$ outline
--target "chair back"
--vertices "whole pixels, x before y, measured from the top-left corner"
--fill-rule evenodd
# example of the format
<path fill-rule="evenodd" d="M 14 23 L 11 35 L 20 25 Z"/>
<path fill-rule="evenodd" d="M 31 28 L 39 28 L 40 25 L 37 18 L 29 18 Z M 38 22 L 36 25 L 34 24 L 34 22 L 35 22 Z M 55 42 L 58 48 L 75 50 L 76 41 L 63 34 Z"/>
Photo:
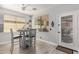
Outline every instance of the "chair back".
<path fill-rule="evenodd" d="M 13 31 L 14 30 L 10 29 L 11 37 L 11 49 L 10 47 L 11 55 L 13 53 L 14 45 L 13 33 Z"/>
<path fill-rule="evenodd" d="M 31 29 L 31 34 L 32 36 L 36 36 L 36 29 Z"/>

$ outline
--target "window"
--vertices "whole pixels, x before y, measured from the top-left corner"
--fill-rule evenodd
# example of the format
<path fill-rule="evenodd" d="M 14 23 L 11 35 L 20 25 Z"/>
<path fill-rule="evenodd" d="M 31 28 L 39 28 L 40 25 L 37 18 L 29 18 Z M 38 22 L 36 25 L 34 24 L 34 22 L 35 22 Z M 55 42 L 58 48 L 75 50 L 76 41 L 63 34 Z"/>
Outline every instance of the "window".
<path fill-rule="evenodd" d="M 25 18 L 13 16 L 11 15 L 4 15 L 4 32 L 10 32 L 10 28 L 12 28 L 15 33 L 17 31 L 15 30 L 21 29 L 25 24 Z"/>

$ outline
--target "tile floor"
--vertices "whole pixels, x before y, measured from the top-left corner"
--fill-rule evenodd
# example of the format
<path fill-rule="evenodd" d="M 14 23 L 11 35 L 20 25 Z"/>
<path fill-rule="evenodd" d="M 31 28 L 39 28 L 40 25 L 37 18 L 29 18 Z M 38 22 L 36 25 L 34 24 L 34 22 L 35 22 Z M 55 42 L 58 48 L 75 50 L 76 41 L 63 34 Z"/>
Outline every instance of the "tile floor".
<path fill-rule="evenodd" d="M 13 54 L 67 54 L 61 51 L 57 50 L 56 51 L 56 46 L 43 42 L 39 40 L 37 40 L 36 47 L 37 48 L 31 47 L 33 48 L 29 48 L 23 49 L 18 47 L 20 46 L 17 44 L 15 46 Z M 1 45 L 0 46 L 0 54 L 10 54 L 10 44 L 3 44 Z"/>

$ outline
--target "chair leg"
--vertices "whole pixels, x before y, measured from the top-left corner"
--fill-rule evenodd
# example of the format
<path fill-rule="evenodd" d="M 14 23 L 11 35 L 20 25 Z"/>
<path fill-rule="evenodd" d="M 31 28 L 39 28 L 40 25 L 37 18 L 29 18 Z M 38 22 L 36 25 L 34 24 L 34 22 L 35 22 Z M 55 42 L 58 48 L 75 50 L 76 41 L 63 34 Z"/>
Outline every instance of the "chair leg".
<path fill-rule="evenodd" d="M 11 46 L 10 51 L 12 55 L 14 48 L 14 43 L 15 42 L 11 41 Z"/>
<path fill-rule="evenodd" d="M 19 38 L 19 47 L 21 47 L 21 38 Z"/>
<path fill-rule="evenodd" d="M 34 38 L 34 49 L 36 46 L 36 38 Z"/>
<path fill-rule="evenodd" d="M 30 39 L 30 45 L 28 46 L 32 47 L 32 41 Z"/>
<path fill-rule="evenodd" d="M 14 46 L 12 45 L 10 49 L 11 54 L 13 54 Z"/>
<path fill-rule="evenodd" d="M 12 46 L 10 49 L 11 54 L 13 54 L 13 52 L 14 48 Z"/>

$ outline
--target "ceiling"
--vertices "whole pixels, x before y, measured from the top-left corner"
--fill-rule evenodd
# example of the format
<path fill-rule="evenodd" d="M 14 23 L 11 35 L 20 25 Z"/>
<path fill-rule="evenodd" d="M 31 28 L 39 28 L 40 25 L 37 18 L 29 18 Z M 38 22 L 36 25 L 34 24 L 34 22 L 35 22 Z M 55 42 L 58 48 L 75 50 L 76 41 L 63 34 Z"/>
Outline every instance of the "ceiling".
<path fill-rule="evenodd" d="M 42 14 L 40 13 L 44 14 L 48 14 L 47 13 L 48 10 L 57 6 L 57 4 L 26 4 L 27 8 L 26 6 L 26 10 L 22 10 L 22 4 L 1 4 L 0 6 L 4 8 L 10 9 L 16 11 L 27 14 L 33 15 Z M 33 8 L 36 8 L 36 10 L 33 10 Z M 28 5 L 28 6 L 27 7 L 27 5 Z"/>

